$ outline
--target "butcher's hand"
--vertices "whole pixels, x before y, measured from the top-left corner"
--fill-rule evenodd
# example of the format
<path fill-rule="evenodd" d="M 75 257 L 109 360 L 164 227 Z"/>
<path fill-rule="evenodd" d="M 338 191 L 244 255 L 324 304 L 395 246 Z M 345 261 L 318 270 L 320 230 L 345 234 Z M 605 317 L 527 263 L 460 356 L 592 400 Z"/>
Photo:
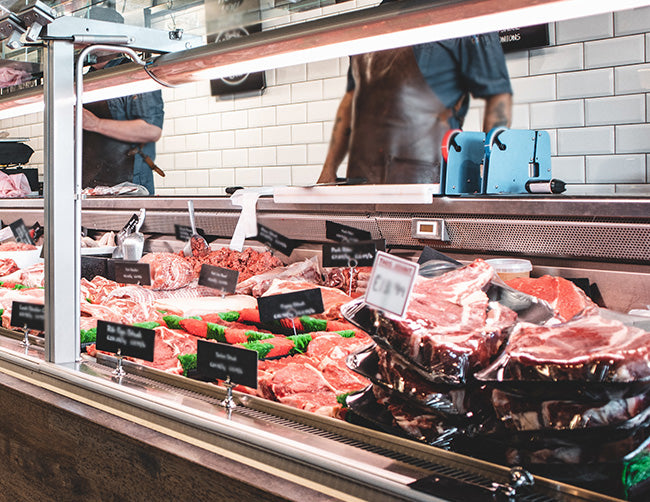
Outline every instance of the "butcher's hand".
<path fill-rule="evenodd" d="M 318 179 L 316 183 L 334 183 L 336 180 L 336 169 L 332 169 L 324 166 Z"/>
<path fill-rule="evenodd" d="M 82 120 L 83 124 L 83 129 L 90 131 L 96 131 L 99 129 L 101 121 L 102 120 L 90 111 L 84 108 L 83 109 L 83 116 Z"/>

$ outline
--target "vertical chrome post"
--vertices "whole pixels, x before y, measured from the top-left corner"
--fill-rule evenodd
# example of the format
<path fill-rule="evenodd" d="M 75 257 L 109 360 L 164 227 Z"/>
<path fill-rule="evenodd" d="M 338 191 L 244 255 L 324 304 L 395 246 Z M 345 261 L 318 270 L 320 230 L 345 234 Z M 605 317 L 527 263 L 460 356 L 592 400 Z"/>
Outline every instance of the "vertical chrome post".
<path fill-rule="evenodd" d="M 79 328 L 80 306 L 79 300 L 81 200 L 75 195 L 75 188 L 80 181 L 75 179 L 74 108 L 75 99 L 74 80 L 74 58 L 73 43 L 66 41 L 51 41 L 46 43 L 45 54 L 45 103 L 44 126 L 46 160 L 44 176 L 45 258 L 45 356 L 48 361 L 60 364 L 75 363 L 80 357 L 80 337 Z"/>

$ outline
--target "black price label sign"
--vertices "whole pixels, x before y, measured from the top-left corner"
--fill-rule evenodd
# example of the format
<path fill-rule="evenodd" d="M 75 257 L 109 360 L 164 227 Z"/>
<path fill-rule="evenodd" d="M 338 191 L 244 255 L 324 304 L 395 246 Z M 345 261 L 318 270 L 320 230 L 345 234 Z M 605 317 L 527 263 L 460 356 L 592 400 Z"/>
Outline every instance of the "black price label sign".
<path fill-rule="evenodd" d="M 25 225 L 22 219 L 19 219 L 9 225 L 16 241 L 22 243 L 34 245 L 34 243 L 29 232 L 29 230 Z"/>
<path fill-rule="evenodd" d="M 263 322 L 279 320 L 285 318 L 296 318 L 305 315 L 310 315 L 323 312 L 324 309 L 321 290 L 318 287 L 313 289 L 298 291 L 290 293 L 274 295 L 257 298 L 260 320 Z"/>
<path fill-rule="evenodd" d="M 231 382 L 257 389 L 257 377 L 258 355 L 256 351 L 251 350 L 227 344 L 198 340 L 197 347 L 197 370 L 203 376 L 215 379 L 225 380 L 229 378 Z"/>
<path fill-rule="evenodd" d="M 203 264 L 201 267 L 198 283 L 199 285 L 209 287 L 220 291 L 227 294 L 234 294 L 238 280 L 239 272 L 234 270 L 220 267 Z"/>
<path fill-rule="evenodd" d="M 299 242 L 286 237 L 263 225 L 258 224 L 258 233 L 255 239 L 270 246 L 272 248 L 283 253 L 288 257 L 299 244 Z"/>
<path fill-rule="evenodd" d="M 366 242 L 368 243 L 345 244 L 324 244 L 322 250 L 322 262 L 324 267 L 347 267 L 368 266 L 372 266 L 376 252 L 376 247 L 374 242 Z"/>
<path fill-rule="evenodd" d="M 193 234 L 191 226 L 185 226 L 176 224 L 174 225 L 175 231 L 175 235 L 176 239 L 184 242 L 190 240 Z M 197 235 L 205 236 L 204 230 L 200 228 L 196 228 Z"/>
<path fill-rule="evenodd" d="M 373 238 L 370 232 L 362 230 L 330 221 L 326 220 L 326 238 L 332 240 L 339 242 L 354 242 L 369 241 Z"/>
<path fill-rule="evenodd" d="M 29 329 L 44 331 L 44 306 L 39 304 L 20 302 L 13 301 L 12 303 L 11 322 L 10 320 L 11 326 L 23 328 L 25 326 Z"/>
<path fill-rule="evenodd" d="M 121 283 L 145 285 L 150 285 L 151 283 L 150 268 L 148 263 L 137 263 L 122 261 L 114 261 L 114 269 L 115 281 Z"/>
<path fill-rule="evenodd" d="M 121 355 L 133 357 L 149 361 L 153 361 L 154 357 L 154 350 L 155 330 L 98 320 L 97 325 L 97 331 L 96 346 L 98 350 L 116 353 L 120 350 Z"/>

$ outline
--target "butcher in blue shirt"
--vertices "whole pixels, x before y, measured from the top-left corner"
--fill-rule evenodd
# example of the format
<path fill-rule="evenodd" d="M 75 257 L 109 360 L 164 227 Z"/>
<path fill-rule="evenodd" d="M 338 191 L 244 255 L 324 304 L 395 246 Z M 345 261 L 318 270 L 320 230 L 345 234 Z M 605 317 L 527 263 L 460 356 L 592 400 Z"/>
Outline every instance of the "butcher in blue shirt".
<path fill-rule="evenodd" d="M 348 158 L 347 178 L 365 178 L 366 182 L 374 184 L 435 183 L 440 182 L 441 144 L 445 133 L 451 129 L 461 128 L 468 109 L 470 96 L 485 99 L 483 130 L 487 132 L 497 126 L 509 126 L 511 118 L 512 90 L 503 52 L 497 33 L 484 34 L 352 56 L 350 60 L 347 89 L 338 109 L 327 156 L 318 183 L 335 182 L 337 169 L 347 154 Z"/>
<path fill-rule="evenodd" d="M 102 185 L 112 186 L 127 181 L 144 186 L 152 196 L 155 192 L 153 171 L 145 161 L 145 156 L 155 159 L 155 142 L 161 137 L 164 115 L 164 107 L 161 90 L 126 96 L 89 104 L 84 106 L 83 115 L 84 140 L 83 187 Z M 125 60 L 121 58 L 109 62 L 105 67 L 116 66 Z"/>
<path fill-rule="evenodd" d="M 164 106 L 161 91 L 156 91 L 137 94 L 86 104 L 83 110 L 83 158 L 82 187 L 113 186 L 126 181 L 143 186 L 147 189 L 150 195 L 154 195 L 155 189 L 152 168 L 146 163 L 145 158 L 150 157 L 152 165 L 155 158 L 155 143 L 161 137 L 164 115 Z M 124 23 L 122 15 L 115 10 L 114 2 L 107 2 L 108 7 L 92 6 L 87 13 L 90 19 L 118 23 Z M 90 71 L 117 66 L 130 60 L 125 57 L 113 58 L 93 65 Z"/>

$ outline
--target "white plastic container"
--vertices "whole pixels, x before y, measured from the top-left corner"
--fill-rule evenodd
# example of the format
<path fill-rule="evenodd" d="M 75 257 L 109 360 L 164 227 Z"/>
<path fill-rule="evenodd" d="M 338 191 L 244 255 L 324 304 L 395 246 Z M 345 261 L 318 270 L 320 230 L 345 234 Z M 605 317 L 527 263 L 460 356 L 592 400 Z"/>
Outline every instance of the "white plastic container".
<path fill-rule="evenodd" d="M 507 281 L 515 278 L 524 277 L 530 277 L 530 273 L 532 270 L 532 263 L 528 260 L 522 259 L 505 258 L 501 259 L 489 259 L 485 261 L 492 266 L 503 281 Z"/>

